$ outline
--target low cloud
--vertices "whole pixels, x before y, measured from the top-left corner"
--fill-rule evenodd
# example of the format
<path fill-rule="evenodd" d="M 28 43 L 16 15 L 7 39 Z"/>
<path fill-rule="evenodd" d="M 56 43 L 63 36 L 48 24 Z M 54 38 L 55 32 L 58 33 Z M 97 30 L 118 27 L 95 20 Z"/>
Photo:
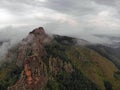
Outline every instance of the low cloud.
<path fill-rule="evenodd" d="M 8 49 L 9 49 L 13 46 L 20 42 L 23 38 L 27 36 L 28 32 L 30 32 L 30 27 L 29 29 L 27 28 L 26 30 L 26 27 L 16 27 L 8 26 L 10 27 L 2 28 L 2 30 L 0 30 L 0 43 L 1 41 L 0 50 L 0 57 L 5 57 L 3 56 L 7 53 Z"/>
<path fill-rule="evenodd" d="M 71 36 L 78 38 L 81 38 L 87 40 L 91 42 L 98 43 L 110 42 L 111 41 L 107 38 L 102 38 L 94 36 L 94 34 L 101 35 L 101 34 L 105 35 L 116 36 L 120 36 L 120 9 L 120 4 L 119 0 L 75 0 L 77 1 L 71 0 L 22 0 L 0 0 L 0 42 L 2 41 L 9 40 L 9 44 L 8 42 L 3 43 L 1 47 L 0 52 L 6 52 L 8 48 L 14 45 L 20 41 L 25 37 L 27 36 L 28 32 L 29 32 L 35 28 L 42 26 L 45 28 L 46 32 L 55 34 Z"/>

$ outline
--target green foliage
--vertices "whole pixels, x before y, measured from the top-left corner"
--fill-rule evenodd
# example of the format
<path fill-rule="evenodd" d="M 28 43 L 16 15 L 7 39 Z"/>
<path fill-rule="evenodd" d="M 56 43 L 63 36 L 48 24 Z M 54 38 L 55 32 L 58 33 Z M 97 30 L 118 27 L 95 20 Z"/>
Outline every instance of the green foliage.
<path fill-rule="evenodd" d="M 18 79 L 20 75 L 21 71 L 21 69 L 16 66 L 16 61 L 18 54 L 18 50 L 19 44 L 15 46 L 14 46 L 8 50 L 8 54 L 7 55 L 5 59 L 4 57 L 4 61 L 3 59 L 1 63 L 2 63 L 0 66 L 0 90 L 7 90 L 8 86 L 11 86 L 15 84 L 15 83 Z"/>
<path fill-rule="evenodd" d="M 54 35 L 54 39 L 59 43 L 63 45 L 71 45 L 69 46 L 74 45 L 75 45 L 77 41 L 76 39 L 71 37 L 65 36 Z"/>
<path fill-rule="evenodd" d="M 105 57 L 109 60 L 112 61 L 120 70 L 120 48 L 114 48 L 108 47 L 101 45 L 91 45 L 87 46 L 87 47 L 92 49 L 99 53 L 100 54 Z"/>
<path fill-rule="evenodd" d="M 68 59 L 65 53 L 66 48 L 68 48 L 68 47 L 60 44 L 56 42 L 53 42 L 52 44 L 45 46 L 45 48 L 47 52 L 47 56 L 48 58 L 51 57 L 58 57 L 63 60 L 68 61 Z"/>
<path fill-rule="evenodd" d="M 53 78 L 49 80 L 46 88 L 44 89 L 47 90 L 98 90 L 97 86 L 95 85 L 97 84 L 92 83 L 89 79 L 82 74 L 80 70 L 74 68 L 74 72 L 72 73 L 68 73 L 63 70 L 62 71 L 59 75 L 56 76 L 52 74 L 49 74 L 53 76 L 49 76 Z M 57 57 L 64 61 L 65 62 L 71 62 L 71 61 L 66 53 L 66 50 L 69 50 L 73 45 L 73 38 L 65 37 L 55 36 L 55 40 L 49 45 L 45 46 L 46 52 L 47 50 L 47 55 L 44 60 L 47 64 L 49 57 Z M 73 50 L 73 54 L 76 56 L 82 56 L 82 58 L 86 60 L 85 56 L 80 53 L 75 51 L 75 53 Z M 70 43 L 65 43 L 65 42 L 69 42 Z M 87 63 L 89 62 L 84 62 Z M 71 64 L 73 65 L 72 62 Z"/>
<path fill-rule="evenodd" d="M 60 74 L 60 75 L 57 76 L 57 82 L 59 82 L 59 86 L 60 90 L 98 90 L 97 86 L 85 77 L 79 70 L 75 70 L 74 72 L 70 74 L 65 72 Z"/>
<path fill-rule="evenodd" d="M 32 55 L 32 51 L 30 50 L 28 50 L 26 54 L 26 56 L 31 56 Z"/>
<path fill-rule="evenodd" d="M 58 84 L 55 80 L 49 80 L 46 87 L 45 86 L 45 90 L 60 90 Z"/>
<path fill-rule="evenodd" d="M 118 80 L 120 80 L 120 71 L 118 71 L 114 73 L 114 77 Z"/>
<path fill-rule="evenodd" d="M 116 90 L 120 88 L 120 81 L 113 76 L 114 72 L 118 70 L 114 65 L 114 64 L 109 61 L 109 60 L 102 56 L 98 53 L 91 49 L 84 46 L 72 46 L 71 48 L 67 49 L 66 53 L 67 53 L 68 56 L 66 56 L 70 58 L 69 59 L 74 67 L 81 71 L 84 75 L 92 81 L 95 82 L 100 89 L 103 90 L 105 89 L 104 80 L 106 80 L 110 82 L 113 89 L 114 90 Z M 116 83 L 118 84 L 115 84 Z"/>
<path fill-rule="evenodd" d="M 112 87 L 111 83 L 108 81 L 104 81 L 105 90 L 113 90 Z"/>
<path fill-rule="evenodd" d="M 64 36 L 54 35 L 54 39 L 51 43 L 51 44 L 45 46 L 45 48 L 48 54 L 47 56 L 48 58 L 51 57 L 58 57 L 63 60 L 68 61 L 69 61 L 67 56 L 65 52 L 66 50 L 67 49 L 72 46 L 76 44 L 76 39 L 71 37 Z"/>
<path fill-rule="evenodd" d="M 14 62 L 10 62 L 12 63 L 6 63 L 2 64 L 2 66 L 0 68 L 0 90 L 7 90 L 8 86 L 10 86 L 14 85 L 17 80 L 19 79 L 21 71 L 21 69 L 16 66 Z"/>
<path fill-rule="evenodd" d="M 48 81 L 47 85 L 45 89 L 46 90 L 99 90 L 96 85 L 86 78 L 79 70 L 75 70 L 74 72 L 70 74 L 71 73 L 67 73 L 64 71 L 60 74 L 55 77 L 51 77 L 54 79 Z"/>
<path fill-rule="evenodd" d="M 8 65 L 4 64 L 6 65 L 3 64 L 3 68 L 1 65 L 0 74 L 0 90 L 7 90 L 7 87 L 10 86 L 14 85 L 15 83 L 18 79 L 20 75 L 21 71 L 13 62 L 11 63 L 6 64 Z"/>

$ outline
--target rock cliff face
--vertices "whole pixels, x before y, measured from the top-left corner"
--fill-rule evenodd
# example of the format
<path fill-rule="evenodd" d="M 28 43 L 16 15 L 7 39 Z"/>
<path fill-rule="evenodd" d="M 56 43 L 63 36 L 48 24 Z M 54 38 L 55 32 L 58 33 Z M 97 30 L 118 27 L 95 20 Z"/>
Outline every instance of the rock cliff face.
<path fill-rule="evenodd" d="M 44 86 L 45 87 L 52 76 L 50 76 L 50 73 L 54 74 L 54 76 L 60 75 L 59 74 L 62 72 L 63 68 L 65 72 L 72 73 L 74 71 L 72 65 L 70 63 L 66 62 L 65 62 L 59 58 L 55 57 L 48 57 L 47 62 L 48 62 L 48 66 L 44 61 L 44 57 L 48 56 L 44 46 L 47 45 L 48 42 L 49 44 L 52 39 L 47 35 L 42 27 L 38 27 L 40 28 L 35 29 L 31 32 L 29 34 L 26 38 L 22 40 L 21 44 L 19 45 L 18 54 L 16 62 L 16 64 L 18 67 L 23 69 L 22 73 L 21 74 L 20 78 L 13 86 L 9 87 L 8 86 L 8 90 L 43 90 Z"/>
<path fill-rule="evenodd" d="M 19 80 L 15 85 L 8 88 L 8 90 L 41 90 L 47 82 L 48 78 L 47 75 L 47 71 L 45 63 L 42 60 L 42 59 L 46 54 L 46 50 L 45 52 L 44 45 L 45 45 L 47 40 L 47 43 L 50 39 L 46 34 L 43 28 L 41 27 L 39 28 L 38 28 L 29 33 L 29 35 L 24 39 L 23 40 L 19 48 L 18 56 L 16 64 L 21 68 L 23 68 L 23 70 L 21 74 L 21 76 Z"/>

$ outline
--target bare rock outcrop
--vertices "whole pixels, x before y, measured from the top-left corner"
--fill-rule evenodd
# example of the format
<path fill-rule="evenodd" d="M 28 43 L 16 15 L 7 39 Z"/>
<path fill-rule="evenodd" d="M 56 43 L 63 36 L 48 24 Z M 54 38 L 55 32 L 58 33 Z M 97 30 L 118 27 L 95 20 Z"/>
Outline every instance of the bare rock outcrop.
<path fill-rule="evenodd" d="M 44 46 L 48 41 L 49 43 L 50 38 L 47 35 L 42 27 L 38 28 L 29 33 L 29 34 L 26 38 L 22 40 L 21 45 L 20 45 L 16 65 L 17 65 L 21 68 L 23 68 L 23 70 L 21 74 L 21 77 L 20 78 L 14 86 L 8 87 L 8 90 L 41 90 L 44 86 L 45 85 L 46 85 L 48 79 L 47 75 L 47 71 L 45 63 L 42 60 L 42 59 L 46 54 L 46 50 L 45 52 Z"/>

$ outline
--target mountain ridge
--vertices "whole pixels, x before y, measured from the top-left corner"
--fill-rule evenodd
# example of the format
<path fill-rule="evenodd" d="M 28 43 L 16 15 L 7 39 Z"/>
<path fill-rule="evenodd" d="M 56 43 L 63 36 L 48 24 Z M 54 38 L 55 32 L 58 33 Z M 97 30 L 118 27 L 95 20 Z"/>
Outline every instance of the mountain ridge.
<path fill-rule="evenodd" d="M 46 34 L 43 27 L 39 27 L 30 32 L 26 38 L 24 38 L 20 44 L 10 49 L 5 59 L 9 63 L 3 63 L 0 69 L 0 89 L 3 90 L 63 90 L 61 89 L 68 90 L 118 90 L 120 89 L 119 70 L 111 61 L 94 50 L 94 49 L 87 47 L 87 45 L 82 45 L 77 42 L 77 39 L 71 37 L 55 35 L 52 37 Z"/>

